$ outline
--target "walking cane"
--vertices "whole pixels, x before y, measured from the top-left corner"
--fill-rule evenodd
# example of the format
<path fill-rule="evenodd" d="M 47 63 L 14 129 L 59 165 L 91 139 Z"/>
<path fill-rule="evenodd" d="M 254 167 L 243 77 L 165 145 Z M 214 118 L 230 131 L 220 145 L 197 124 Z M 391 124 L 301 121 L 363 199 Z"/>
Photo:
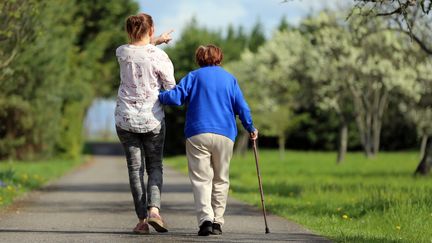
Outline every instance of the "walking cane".
<path fill-rule="evenodd" d="M 258 157 L 258 153 L 257 149 L 256 140 L 253 140 L 253 146 L 257 172 L 259 188 L 260 192 L 262 209 L 263 214 L 264 218 L 265 226 L 265 232 L 266 234 L 270 233 L 267 223 L 265 205 L 264 200 L 264 196 L 263 191 L 261 177 L 259 166 Z"/>

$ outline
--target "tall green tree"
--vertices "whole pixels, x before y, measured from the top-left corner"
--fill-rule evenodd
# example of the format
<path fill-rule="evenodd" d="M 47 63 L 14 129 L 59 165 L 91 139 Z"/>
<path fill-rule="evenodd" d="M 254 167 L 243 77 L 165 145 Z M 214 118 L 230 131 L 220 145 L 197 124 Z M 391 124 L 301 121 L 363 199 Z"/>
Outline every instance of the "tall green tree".
<path fill-rule="evenodd" d="M 251 31 L 250 36 L 248 42 L 248 47 L 252 52 L 256 52 L 260 46 L 264 44 L 266 41 L 265 32 L 264 34 L 264 29 L 263 25 L 259 19 L 258 19 Z"/>
<path fill-rule="evenodd" d="M 75 37 L 76 54 L 74 56 L 72 66 L 75 67 L 66 85 L 64 99 L 62 107 L 61 133 L 61 137 L 56 144 L 56 149 L 59 153 L 67 155 L 69 157 L 76 157 L 80 155 L 82 149 L 83 139 L 83 121 L 87 110 L 91 102 L 95 97 L 108 96 L 112 96 L 117 90 L 119 83 L 118 66 L 115 55 L 115 50 L 118 46 L 127 42 L 124 26 L 125 19 L 128 15 L 135 14 L 138 10 L 138 4 L 130 0 L 112 1 L 107 2 L 100 0 L 90 1 L 76 0 L 74 18 L 79 27 Z"/>
<path fill-rule="evenodd" d="M 36 14 L 32 23 L 28 27 L 35 35 L 25 43 L 15 59 L 10 65 L 15 71 L 4 81 L 10 92 L 2 94 L 3 99 L 19 104 L 20 108 L 18 112 L 8 105 L 9 109 L 5 111 L 2 124 L 10 124 L 9 115 L 15 116 L 17 121 L 23 121 L 27 124 L 31 124 L 31 129 L 19 130 L 25 126 L 9 127 L 3 127 L 6 134 L 1 141 L 7 143 L 17 139 L 22 142 L 11 147 L 4 148 L 1 155 L 22 158 L 32 156 L 37 154 L 50 155 L 54 152 L 54 145 L 58 141 L 61 130 L 59 126 L 61 118 L 61 107 L 63 99 L 64 86 L 71 73 L 71 60 L 74 50 L 73 42 L 77 27 L 73 22 L 72 14 L 74 10 L 73 2 L 67 1 L 59 1 L 65 8 L 57 9 L 55 5 L 49 2 L 39 3 L 34 6 Z M 71 23 L 68 27 L 58 23 Z"/>
<path fill-rule="evenodd" d="M 28 139 L 27 134 L 29 134 L 33 125 L 32 112 L 32 106 L 30 102 L 26 101 L 19 91 L 20 86 L 25 84 L 25 82 L 20 82 L 14 78 L 19 69 L 16 65 L 17 59 L 26 47 L 36 35 L 38 31 L 33 27 L 41 4 L 37 1 L 2 1 L 0 4 L 0 34 L 0 85 L 2 88 L 0 90 L 0 158 L 7 156 L 10 151 L 14 156 L 18 153 L 17 149 L 23 147 L 26 143 Z"/>
<path fill-rule="evenodd" d="M 283 16 L 280 21 L 277 28 L 279 32 L 280 31 L 286 31 L 293 27 L 288 23 L 286 16 Z"/>
<path fill-rule="evenodd" d="M 130 0 L 104 1 L 100 0 L 87 1 L 82 0 L 76 0 L 76 11 L 74 15 L 75 21 L 79 22 L 80 28 L 76 36 L 76 45 L 78 49 L 78 55 L 77 64 L 82 67 L 80 76 L 90 83 L 97 97 L 109 97 L 116 93 L 119 83 L 119 70 L 115 55 L 115 50 L 118 46 L 127 42 L 127 36 L 125 30 L 125 21 L 127 16 L 134 14 L 138 12 L 138 4 Z"/>
<path fill-rule="evenodd" d="M 106 95 L 113 93 L 113 85 L 116 74 L 114 51 L 116 46 L 124 42 L 125 36 L 122 25 L 126 16 L 137 11 L 137 4 L 131 1 L 106 3 L 102 1 L 85 2 L 87 1 L 62 0 L 58 1 L 7 1 L 0 4 L 2 20 L 0 56 L 1 67 L 0 74 L 0 85 L 3 87 L 0 92 L 0 157 L 23 158 L 45 157 L 59 154 L 69 157 L 77 157 L 81 154 L 82 140 L 82 125 L 85 112 L 95 94 Z"/>

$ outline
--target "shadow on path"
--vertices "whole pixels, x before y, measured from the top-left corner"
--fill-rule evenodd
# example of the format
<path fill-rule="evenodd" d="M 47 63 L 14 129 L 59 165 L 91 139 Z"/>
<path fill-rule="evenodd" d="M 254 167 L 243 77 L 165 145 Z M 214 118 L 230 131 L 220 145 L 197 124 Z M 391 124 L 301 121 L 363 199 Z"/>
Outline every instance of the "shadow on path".
<path fill-rule="evenodd" d="M 111 192 L 114 193 L 130 193 L 130 189 L 129 184 L 125 183 L 95 183 L 91 184 L 60 184 L 47 186 L 47 187 L 39 190 L 45 192 L 69 192 L 74 193 L 78 192 L 101 193 Z M 184 184 L 180 183 L 178 184 L 167 184 L 163 186 L 162 193 L 192 193 L 192 190 L 189 184 Z"/>
<path fill-rule="evenodd" d="M 261 241 L 282 242 L 292 241 L 299 242 L 310 242 L 311 240 L 314 242 L 321 242 L 321 238 L 312 234 L 302 233 L 274 233 L 258 235 L 254 235 L 238 233 L 226 233 L 222 236 L 218 236 L 200 237 L 193 233 L 185 232 L 185 229 L 174 228 L 169 232 L 161 234 L 157 233 L 153 233 L 149 235 L 141 235 L 126 231 L 110 231 L 98 230 L 94 231 L 90 230 L 45 230 L 23 229 L 0 229 L 0 233 L 25 233 L 31 234 L 35 233 L 50 234 L 64 234 L 85 235 L 89 234 L 118 235 L 141 237 L 156 237 L 160 240 L 164 241 L 164 239 L 168 241 L 171 238 L 182 241 L 189 242 L 241 242 L 254 242 L 260 239 Z"/>

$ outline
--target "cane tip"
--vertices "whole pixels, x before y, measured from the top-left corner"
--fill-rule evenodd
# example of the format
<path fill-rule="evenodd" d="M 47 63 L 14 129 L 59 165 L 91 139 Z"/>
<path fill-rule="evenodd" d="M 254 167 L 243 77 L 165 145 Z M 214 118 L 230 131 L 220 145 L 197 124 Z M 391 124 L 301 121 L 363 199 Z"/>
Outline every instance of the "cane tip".
<path fill-rule="evenodd" d="M 270 232 L 268 228 L 266 228 L 265 231 L 266 234 L 269 234 Z"/>

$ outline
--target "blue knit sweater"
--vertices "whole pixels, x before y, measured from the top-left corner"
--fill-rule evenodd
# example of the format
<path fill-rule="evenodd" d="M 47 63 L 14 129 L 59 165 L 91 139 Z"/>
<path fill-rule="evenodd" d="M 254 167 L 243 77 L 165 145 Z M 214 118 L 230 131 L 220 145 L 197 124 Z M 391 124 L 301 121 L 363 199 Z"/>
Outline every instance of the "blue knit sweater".
<path fill-rule="evenodd" d="M 186 104 L 187 108 L 185 131 L 186 138 L 203 133 L 213 133 L 225 136 L 234 141 L 237 134 L 236 120 L 236 115 L 238 115 L 245 129 L 249 132 L 255 131 L 249 108 L 245 100 L 235 77 L 219 66 L 206 66 L 193 71 L 187 74 L 179 83 L 175 88 L 169 91 L 164 91 L 160 93 L 159 98 L 160 102 L 165 105 L 181 105 Z"/>

